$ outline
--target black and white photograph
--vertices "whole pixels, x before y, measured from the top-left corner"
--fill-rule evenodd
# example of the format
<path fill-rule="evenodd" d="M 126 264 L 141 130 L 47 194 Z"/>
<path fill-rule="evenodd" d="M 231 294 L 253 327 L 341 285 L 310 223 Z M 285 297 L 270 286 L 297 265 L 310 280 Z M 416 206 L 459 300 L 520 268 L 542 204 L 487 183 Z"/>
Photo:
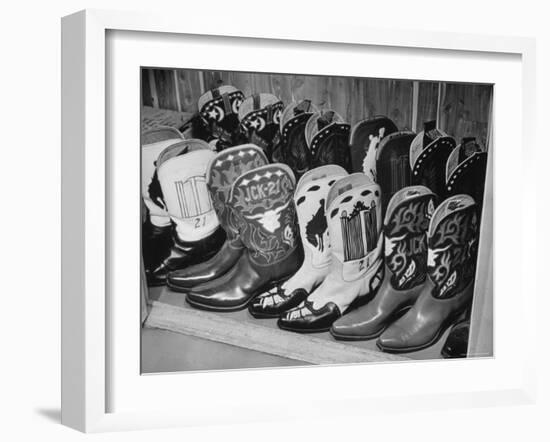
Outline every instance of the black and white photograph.
<path fill-rule="evenodd" d="M 153 373 L 459 358 L 493 357 L 492 214 L 492 85 L 407 79 L 365 78 L 145 67 L 141 68 L 141 212 L 142 290 L 141 373 Z"/>

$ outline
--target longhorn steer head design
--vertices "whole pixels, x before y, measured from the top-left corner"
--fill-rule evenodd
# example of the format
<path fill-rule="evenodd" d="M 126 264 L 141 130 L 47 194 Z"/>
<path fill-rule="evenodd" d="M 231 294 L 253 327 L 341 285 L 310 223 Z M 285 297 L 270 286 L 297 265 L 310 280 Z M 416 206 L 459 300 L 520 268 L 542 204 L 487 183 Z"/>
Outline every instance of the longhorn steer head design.
<path fill-rule="evenodd" d="M 262 227 L 271 233 L 273 233 L 281 226 L 280 221 L 280 213 L 289 205 L 290 201 L 287 202 L 287 203 L 275 209 L 267 210 L 261 214 L 251 215 L 245 215 L 246 218 L 252 220 L 258 220 Z"/>

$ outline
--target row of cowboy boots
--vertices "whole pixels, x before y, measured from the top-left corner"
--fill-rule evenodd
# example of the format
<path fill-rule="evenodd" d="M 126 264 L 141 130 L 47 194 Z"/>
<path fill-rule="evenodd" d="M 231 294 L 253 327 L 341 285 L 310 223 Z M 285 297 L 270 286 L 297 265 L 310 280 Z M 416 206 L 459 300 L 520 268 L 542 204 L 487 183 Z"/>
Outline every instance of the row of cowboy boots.
<path fill-rule="evenodd" d="M 299 332 L 316 332 L 327 331 L 335 320 L 348 311 L 357 300 L 366 301 L 375 293 L 382 280 L 382 251 L 380 193 L 380 187 L 362 173 L 348 174 L 341 166 L 329 165 L 309 171 L 300 180 L 294 197 L 304 252 L 304 261 L 301 268 L 289 280 L 256 298 L 248 308 L 254 317 L 279 317 L 278 326 L 284 329 Z"/>
<path fill-rule="evenodd" d="M 185 293 L 187 302 L 196 308 L 219 311 L 230 311 L 244 309 L 254 297 L 286 279 L 298 269 L 302 262 L 302 251 L 299 245 L 295 208 L 292 202 L 295 185 L 294 173 L 285 165 L 276 163 L 268 164 L 264 151 L 251 143 L 227 149 L 215 155 L 209 163 L 206 176 L 207 184 L 220 222 L 227 235 L 226 243 L 214 257 L 204 263 L 169 273 L 167 284 L 172 290 Z"/>
<path fill-rule="evenodd" d="M 269 93 L 257 93 L 245 98 L 241 91 L 230 85 L 225 85 L 208 91 L 199 98 L 198 105 L 203 131 L 197 131 L 218 151 L 241 144 L 250 143 L 257 145 L 263 150 L 269 160 L 286 164 L 294 171 L 296 178 L 300 178 L 303 173 L 320 165 L 333 164 L 340 165 L 350 172 L 351 168 L 351 158 L 349 148 L 350 125 L 344 122 L 343 118 L 332 110 L 320 110 L 307 99 L 284 106 L 281 100 Z"/>
<path fill-rule="evenodd" d="M 448 198 L 434 210 L 435 195 L 424 186 L 413 186 L 399 191 L 391 200 L 384 224 L 385 258 L 385 277 L 380 289 L 372 301 L 334 323 L 330 331 L 335 338 L 345 340 L 365 340 L 379 338 L 377 344 L 380 349 L 389 352 L 408 352 L 423 349 L 435 343 L 446 329 L 458 319 L 471 304 L 476 264 L 479 220 L 475 203 L 469 195 L 458 195 Z"/>

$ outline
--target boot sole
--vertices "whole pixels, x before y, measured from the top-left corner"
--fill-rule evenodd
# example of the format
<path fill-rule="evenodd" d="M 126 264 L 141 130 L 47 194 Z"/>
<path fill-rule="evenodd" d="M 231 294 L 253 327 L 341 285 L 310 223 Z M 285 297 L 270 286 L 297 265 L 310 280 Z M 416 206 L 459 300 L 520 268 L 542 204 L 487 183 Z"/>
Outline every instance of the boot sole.
<path fill-rule="evenodd" d="M 249 312 L 251 316 L 257 319 L 274 319 L 279 317 L 285 311 L 281 311 L 283 312 L 277 314 L 259 313 L 254 312 L 254 314 L 249 308 Z"/>
<path fill-rule="evenodd" d="M 375 339 L 379 337 L 390 325 L 406 313 L 413 306 L 407 306 L 397 311 L 388 318 L 386 325 L 373 334 L 367 335 L 344 335 L 334 332 L 332 328 L 330 330 L 331 335 L 337 340 L 346 341 L 363 341 Z"/>
<path fill-rule="evenodd" d="M 297 333 L 305 334 L 309 334 L 326 332 L 330 330 L 330 327 L 328 327 L 317 329 L 301 329 L 283 326 L 279 324 L 277 324 L 280 329 Z"/>
<path fill-rule="evenodd" d="M 422 350 L 432 346 L 439 341 L 446 330 L 454 324 L 456 320 L 463 312 L 461 312 L 448 318 L 442 325 L 434 337 L 428 342 L 424 344 L 418 346 L 404 347 L 399 348 L 385 347 L 377 341 L 376 344 L 379 349 L 387 353 L 397 354 L 404 353 L 414 352 Z"/>
<path fill-rule="evenodd" d="M 205 304 L 195 302 L 190 300 L 186 297 L 186 302 L 191 306 L 197 309 L 206 311 L 221 312 L 231 312 L 243 310 L 247 307 L 254 297 L 251 298 L 245 302 L 241 304 L 233 306 L 228 307 L 218 306 L 213 306 Z"/>

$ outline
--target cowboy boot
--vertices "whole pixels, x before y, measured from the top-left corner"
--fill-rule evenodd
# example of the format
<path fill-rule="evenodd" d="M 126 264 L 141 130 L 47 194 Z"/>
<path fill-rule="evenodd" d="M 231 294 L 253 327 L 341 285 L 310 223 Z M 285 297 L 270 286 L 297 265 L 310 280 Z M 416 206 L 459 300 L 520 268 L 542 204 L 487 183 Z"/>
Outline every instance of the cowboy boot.
<path fill-rule="evenodd" d="M 481 209 L 483 205 L 487 159 L 487 152 L 483 150 L 473 137 L 463 138 L 461 144 L 456 147 L 451 153 L 447 161 L 446 174 L 446 195 L 450 196 L 458 194 L 466 194 L 471 195 L 478 207 L 478 215 L 481 215 Z"/>
<path fill-rule="evenodd" d="M 435 120 L 424 123 L 424 130 L 418 134 L 416 136 L 411 143 L 409 157 L 412 174 L 411 176 L 413 185 L 422 185 L 428 187 L 439 198 L 443 199 L 445 195 L 446 179 L 446 164 L 450 154 L 456 145 L 455 140 L 437 128 Z"/>
<path fill-rule="evenodd" d="M 450 325 L 467 309 L 472 299 L 477 252 L 478 218 L 475 203 L 469 195 L 458 195 L 447 199 L 435 210 L 428 232 L 428 277 L 415 304 L 407 313 L 388 328 L 378 339 L 377 344 L 381 350 L 394 353 L 417 351 L 433 345 Z"/>
<path fill-rule="evenodd" d="M 244 172 L 267 164 L 267 158 L 261 149 L 251 143 L 240 146 L 229 148 L 217 154 L 210 162 L 207 168 L 206 180 L 218 219 L 227 236 L 225 243 L 216 255 L 207 261 L 181 270 L 172 272 L 168 275 L 167 284 L 172 290 L 181 291 L 219 277 L 233 267 L 243 252 L 244 246 L 240 238 L 234 215 L 228 205 L 229 195 L 233 182 Z"/>
<path fill-rule="evenodd" d="M 169 254 L 151 273 L 151 279 L 158 285 L 165 283 L 168 272 L 207 260 L 219 250 L 225 239 L 225 232 L 220 227 L 206 185 L 205 175 L 208 162 L 215 154 L 204 141 L 190 139 L 169 147 L 162 152 L 157 162 L 157 173 L 164 202 L 174 227 L 174 243 Z"/>
<path fill-rule="evenodd" d="M 315 290 L 297 307 L 288 311 L 281 316 L 278 322 L 280 328 L 287 330 L 306 333 L 328 331 L 334 321 L 346 313 L 352 304 L 356 304 L 360 300 L 368 300 L 376 291 L 383 279 L 382 252 L 383 246 L 381 228 L 380 187 L 363 174 L 357 173 L 342 178 L 334 183 L 329 192 L 325 203 L 327 222 L 331 247 L 331 258 L 330 271 L 319 287 Z"/>
<path fill-rule="evenodd" d="M 368 152 L 369 146 L 373 137 L 377 137 L 380 141 L 386 136 L 392 134 L 398 130 L 394 122 L 386 116 L 376 116 L 356 123 L 351 130 L 350 141 L 351 160 L 353 172 L 362 172 L 365 158 Z"/>
<path fill-rule="evenodd" d="M 249 306 L 249 312 L 255 317 L 260 318 L 277 317 L 283 312 L 300 304 L 324 279 L 329 272 L 330 264 L 330 246 L 325 213 L 325 202 L 331 186 L 340 178 L 348 174 L 343 168 L 335 165 L 328 165 L 314 169 L 303 175 L 297 185 L 294 197 L 304 254 L 304 261 L 301 267 L 289 280 L 254 299 Z"/>
<path fill-rule="evenodd" d="M 201 95 L 198 101 L 198 108 L 200 117 L 206 127 L 209 134 L 208 140 L 217 152 L 232 146 L 238 145 L 239 131 L 239 120 L 238 115 L 239 109 L 244 99 L 244 95 L 241 91 L 230 85 L 224 85 L 217 88 L 214 88 Z"/>
<path fill-rule="evenodd" d="M 312 115 L 319 110 L 312 104 L 310 100 L 303 100 L 298 103 L 292 103 L 286 107 L 282 113 L 280 127 L 281 138 L 273 153 L 273 161 L 280 162 L 288 165 L 294 172 L 297 179 L 309 170 L 312 161 L 310 152 L 305 139 L 305 127 L 307 122 Z"/>
<path fill-rule="evenodd" d="M 411 185 L 411 173 L 409 157 L 409 151 L 411 143 L 415 137 L 414 132 L 406 131 L 401 131 L 390 134 L 383 138 L 378 147 L 376 157 L 377 183 L 381 186 L 382 200 L 382 209 L 384 214 L 391 199 L 395 193 L 404 188 Z"/>
<path fill-rule="evenodd" d="M 378 337 L 393 321 L 414 304 L 420 294 L 426 278 L 427 262 L 427 232 L 434 207 L 434 194 L 424 186 L 411 186 L 397 192 L 389 203 L 384 222 L 385 252 L 385 275 L 381 286 L 373 300 L 339 319 L 334 323 L 330 331 L 337 340 L 366 340 Z"/>
<path fill-rule="evenodd" d="M 299 246 L 296 213 L 292 200 L 295 184 L 294 175 L 288 166 L 276 163 L 263 166 L 244 173 L 233 183 L 228 203 L 236 217 L 240 238 L 246 248 L 234 267 L 218 279 L 190 288 L 187 292 L 187 302 L 195 308 L 218 311 L 232 311 L 244 309 L 254 297 L 283 281 L 296 272 L 302 263 L 302 252 Z"/>
<path fill-rule="evenodd" d="M 349 143 L 350 129 L 350 125 L 344 122 L 343 118 L 333 110 L 323 110 L 312 115 L 306 124 L 305 131 L 305 135 L 307 144 L 311 153 L 311 168 L 315 168 L 323 165 L 334 164 L 341 166 L 347 171 L 351 171 L 351 161 Z"/>
<path fill-rule="evenodd" d="M 280 135 L 279 128 L 284 105 L 278 98 L 271 94 L 265 93 L 259 93 L 246 98 L 241 105 L 238 112 L 241 133 L 245 142 L 254 144 L 263 149 L 268 159 L 271 161 L 274 148 L 279 144 Z"/>
<path fill-rule="evenodd" d="M 162 199 L 162 194 L 156 173 L 156 165 L 158 157 L 164 149 L 183 140 L 182 134 L 177 130 L 171 127 L 159 127 L 141 133 L 141 185 L 142 199 L 146 210 L 145 220 L 142 226 L 142 251 L 145 269 L 149 286 L 155 283 L 150 277 L 151 272 L 170 254 L 170 250 L 173 243 L 172 236 L 172 225 Z"/>

